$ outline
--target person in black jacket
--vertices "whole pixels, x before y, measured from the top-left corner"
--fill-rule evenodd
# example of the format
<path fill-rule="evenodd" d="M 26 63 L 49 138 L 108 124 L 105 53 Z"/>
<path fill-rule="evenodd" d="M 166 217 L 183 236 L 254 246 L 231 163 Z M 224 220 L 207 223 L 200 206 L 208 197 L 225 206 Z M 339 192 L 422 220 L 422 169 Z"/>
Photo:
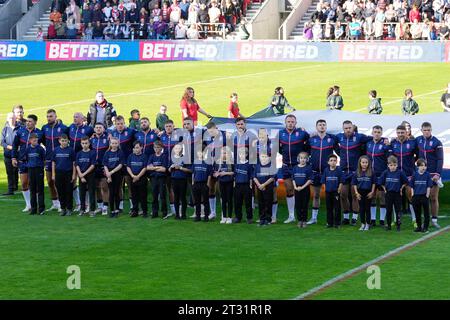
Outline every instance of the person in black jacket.
<path fill-rule="evenodd" d="M 15 125 L 16 119 L 14 113 L 10 112 L 7 116 L 7 120 L 1 134 L 1 144 L 4 150 L 4 161 L 6 169 L 8 184 L 8 192 L 1 194 L 4 196 L 14 195 L 14 191 L 18 190 L 18 169 L 12 165 L 12 152 L 14 139 L 16 131 L 19 127 Z"/>
<path fill-rule="evenodd" d="M 102 123 L 107 128 L 111 127 L 113 124 L 112 118 L 118 116 L 112 104 L 106 100 L 102 91 L 97 91 L 96 96 L 96 101 L 90 105 L 89 110 L 87 116 L 87 122 L 89 126 L 94 127 L 95 123 Z"/>

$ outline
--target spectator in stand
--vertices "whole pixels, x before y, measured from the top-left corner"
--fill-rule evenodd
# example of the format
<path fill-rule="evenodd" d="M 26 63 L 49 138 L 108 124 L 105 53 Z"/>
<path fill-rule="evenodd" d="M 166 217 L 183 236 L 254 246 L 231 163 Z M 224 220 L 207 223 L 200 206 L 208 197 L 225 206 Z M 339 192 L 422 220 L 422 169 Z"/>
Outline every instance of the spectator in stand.
<path fill-rule="evenodd" d="M 179 19 L 179 21 L 175 28 L 175 39 L 179 40 L 182 39 L 186 39 L 187 33 L 187 28 L 185 24 L 184 23 L 184 19 Z"/>
<path fill-rule="evenodd" d="M 177 3 L 180 0 L 174 0 L 174 1 L 170 7 L 170 22 L 177 24 L 179 21 L 181 17 L 181 10 Z"/>
<path fill-rule="evenodd" d="M 103 16 L 103 20 L 105 23 L 108 22 L 113 22 L 112 15 L 112 9 L 110 2 L 106 2 L 106 6 L 102 8 Z"/>
<path fill-rule="evenodd" d="M 209 18 L 211 25 L 210 24 L 210 29 L 211 31 L 215 31 L 216 29 L 215 23 L 216 24 L 220 22 L 219 20 L 221 15 L 221 11 L 218 7 L 217 4 L 218 3 L 214 0 L 211 2 L 211 6 L 208 11 Z"/>
<path fill-rule="evenodd" d="M 200 39 L 200 34 L 196 23 L 192 23 L 187 31 L 187 39 L 193 40 L 197 40 Z"/>
<path fill-rule="evenodd" d="M 440 23 L 442 20 L 444 12 L 444 0 L 434 0 L 432 4 L 432 8 L 434 12 L 434 15 L 435 21 Z"/>
<path fill-rule="evenodd" d="M 162 6 L 161 13 L 161 17 L 163 22 L 169 23 L 170 21 L 170 14 L 171 10 L 169 6 L 168 2 L 164 2 Z"/>
<path fill-rule="evenodd" d="M 188 15 L 187 24 L 189 25 L 195 23 L 195 24 L 198 23 L 198 15 L 199 5 L 197 0 L 193 0 L 193 1 L 189 7 L 188 11 Z"/>
<path fill-rule="evenodd" d="M 373 40 L 375 35 L 375 31 L 374 27 L 373 20 L 372 16 L 370 16 L 366 18 L 363 25 L 364 32 L 364 36 L 366 40 Z"/>
<path fill-rule="evenodd" d="M 181 18 L 185 20 L 185 21 L 188 20 L 188 12 L 190 5 L 190 3 L 186 0 L 180 0 L 182 1 L 178 3 L 180 4 L 178 5 L 181 11 Z"/>
<path fill-rule="evenodd" d="M 319 19 L 317 18 L 315 21 L 314 25 L 312 28 L 313 40 L 316 41 L 321 41 L 323 37 L 323 32 L 321 24 Z"/>
<path fill-rule="evenodd" d="M 109 40 L 113 39 L 113 28 L 110 22 L 107 22 L 107 24 L 103 31 L 104 37 L 105 40 Z"/>
<path fill-rule="evenodd" d="M 97 20 L 93 28 L 93 39 L 96 40 L 102 40 L 103 38 L 103 33 L 104 27 L 102 25 L 100 20 Z"/>
<path fill-rule="evenodd" d="M 416 19 L 418 23 L 419 22 L 421 21 L 421 16 L 417 6 L 413 4 L 412 9 L 409 13 L 408 17 L 410 22 L 414 22 Z"/>
<path fill-rule="evenodd" d="M 81 16 L 81 20 L 84 25 L 87 25 L 93 21 L 93 10 L 94 6 L 89 4 L 90 3 L 84 3 L 83 6 L 83 8 Z"/>
<path fill-rule="evenodd" d="M 305 22 L 304 27 L 303 35 L 305 40 L 310 41 L 314 40 L 313 39 L 312 24 L 311 22 Z"/>
<path fill-rule="evenodd" d="M 58 10 L 54 9 L 50 15 L 49 19 L 51 19 L 49 20 L 55 23 L 59 21 L 62 17 L 61 13 Z"/>
<path fill-rule="evenodd" d="M 352 17 L 352 21 L 349 25 L 349 32 L 350 40 L 359 40 L 359 39 L 361 35 L 361 22 L 357 20 L 355 16 Z"/>
<path fill-rule="evenodd" d="M 112 34 L 114 39 L 121 39 L 122 37 L 121 27 L 120 22 L 118 19 L 116 19 L 112 28 Z"/>
<path fill-rule="evenodd" d="M 419 22 L 418 19 L 415 19 L 413 23 L 410 26 L 410 30 L 412 38 L 412 40 L 420 40 L 422 36 L 422 26 Z"/>
<path fill-rule="evenodd" d="M 450 23 L 445 24 L 445 23 L 442 22 L 440 25 L 439 32 L 439 39 L 442 41 L 447 40 L 449 39 L 450 27 Z"/>
<path fill-rule="evenodd" d="M 123 34 L 123 39 L 128 40 L 134 40 L 134 29 L 132 26 L 130 21 L 127 21 L 125 25 L 122 25 L 121 30 L 122 36 Z"/>
<path fill-rule="evenodd" d="M 432 0 L 423 0 L 421 6 L 421 10 L 423 18 L 424 21 L 425 19 L 429 20 L 432 18 L 433 14 L 433 10 L 432 6 L 433 6 Z"/>
<path fill-rule="evenodd" d="M 118 6 L 113 6 L 112 13 L 111 11 L 111 16 L 113 20 L 114 21 L 119 20 L 120 22 L 120 10 L 119 12 Z"/>
<path fill-rule="evenodd" d="M 146 11 L 145 7 L 142 7 L 139 12 L 139 20 L 144 19 L 144 21 L 147 21 L 149 17 L 148 14 L 147 9 Z M 158 16 L 160 15 L 159 13 Z"/>
<path fill-rule="evenodd" d="M 138 23 L 139 19 L 139 13 L 136 8 L 137 7 L 132 7 L 131 10 L 127 11 L 126 16 L 126 20 L 131 22 L 129 23 L 133 24 Z"/>
<path fill-rule="evenodd" d="M 55 26 L 55 23 L 52 21 L 50 21 L 49 24 L 47 31 L 47 39 L 50 40 L 56 39 L 57 37 Z"/>
<path fill-rule="evenodd" d="M 100 22 L 104 21 L 103 17 L 103 13 L 101 7 L 102 6 L 98 3 L 96 3 L 94 9 L 92 13 L 92 21 L 96 24 L 97 21 L 101 21 Z"/>
<path fill-rule="evenodd" d="M 398 9 L 396 9 L 397 15 L 397 19 L 400 21 L 403 17 L 405 20 L 405 22 L 408 18 L 408 14 L 407 16 L 408 10 L 408 5 L 406 1 L 403 1 Z"/>
<path fill-rule="evenodd" d="M 201 3 L 198 12 L 197 11 L 198 19 L 199 23 L 201 23 L 201 31 L 202 29 L 201 36 L 204 38 L 208 37 L 207 36 L 207 25 L 210 21 L 209 22 L 209 17 L 208 8 L 207 8 L 205 3 Z"/>
<path fill-rule="evenodd" d="M 340 21 L 337 21 L 335 25 L 334 35 L 334 39 L 336 40 L 340 40 L 344 39 L 345 34 L 345 30 L 343 24 L 342 26 Z"/>
<path fill-rule="evenodd" d="M 350 0 L 346 0 L 343 5 L 343 9 L 348 13 L 348 15 L 352 16 L 357 6 L 355 2 L 356 1 Z"/>
<path fill-rule="evenodd" d="M 234 6 L 231 2 L 231 0 L 226 0 L 226 3 L 224 9 L 224 14 L 226 25 L 230 32 L 232 32 L 235 30 L 234 21 L 234 10 L 235 12 Z"/>
<path fill-rule="evenodd" d="M 379 8 L 377 9 L 377 13 L 375 17 L 374 30 L 374 35 L 376 40 L 381 40 L 383 39 L 384 23 L 386 19 L 385 14 L 383 9 Z"/>
<path fill-rule="evenodd" d="M 243 16 L 241 8 L 238 2 L 238 0 L 232 0 L 232 3 L 234 7 L 234 14 L 236 26 L 238 24 L 240 24 L 242 17 Z M 196 1 L 198 0 L 194 0 Z"/>
<path fill-rule="evenodd" d="M 159 4 L 157 3 L 155 3 L 153 9 L 152 9 L 150 14 L 150 18 L 153 20 L 154 17 L 156 16 L 160 17 L 162 13 L 161 14 L 161 9 L 159 8 Z"/>
<path fill-rule="evenodd" d="M 71 40 L 76 39 L 78 30 L 77 31 L 76 25 L 75 18 L 72 16 L 68 18 L 66 26 L 66 39 Z"/>
<path fill-rule="evenodd" d="M 148 26 L 144 18 L 141 18 L 140 21 L 139 25 L 136 28 L 136 34 L 137 38 L 142 39 L 148 39 Z M 158 18 L 159 20 L 159 15 Z"/>
<path fill-rule="evenodd" d="M 91 22 L 90 21 L 84 29 L 83 32 L 82 37 L 84 41 L 91 41 L 93 38 L 93 27 Z"/>
<path fill-rule="evenodd" d="M 410 38 L 410 29 L 409 24 L 405 22 L 405 18 L 403 17 L 402 17 L 399 22 L 396 26 L 395 30 L 396 40 L 409 40 Z"/>
<path fill-rule="evenodd" d="M 65 39 L 66 30 L 65 29 L 65 24 L 62 20 L 62 17 L 55 25 L 56 34 L 56 38 L 59 39 Z"/>
<path fill-rule="evenodd" d="M 334 27 L 329 19 L 327 19 L 324 29 L 324 39 L 327 40 L 332 40 L 334 37 Z"/>
<path fill-rule="evenodd" d="M 450 81 L 447 85 L 447 91 L 441 96 L 441 100 L 440 101 L 443 108 L 444 112 L 450 112 Z"/>
<path fill-rule="evenodd" d="M 397 22 L 397 13 L 395 9 L 394 8 L 393 4 L 390 4 L 385 12 L 386 22 L 390 23 L 388 25 L 388 36 L 390 39 L 394 39 L 395 37 L 395 24 L 393 23 Z"/>

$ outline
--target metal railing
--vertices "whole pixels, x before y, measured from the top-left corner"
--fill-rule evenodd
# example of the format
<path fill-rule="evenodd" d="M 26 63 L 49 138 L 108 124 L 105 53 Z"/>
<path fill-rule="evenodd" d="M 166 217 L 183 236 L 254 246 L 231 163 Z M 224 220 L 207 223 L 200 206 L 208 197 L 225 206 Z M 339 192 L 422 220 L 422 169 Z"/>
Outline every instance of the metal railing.
<path fill-rule="evenodd" d="M 49 11 L 52 1 L 53 0 L 40 0 L 38 3 L 34 4 L 30 10 L 13 26 L 10 29 L 10 39 L 14 39 L 21 40 L 22 38 L 27 32 L 40 18 L 48 9 Z"/>
<path fill-rule="evenodd" d="M 301 19 L 306 13 L 311 5 L 313 1 L 311 0 L 298 0 L 295 4 L 293 9 L 285 20 L 280 27 L 278 31 L 278 40 L 286 40 L 298 24 Z"/>

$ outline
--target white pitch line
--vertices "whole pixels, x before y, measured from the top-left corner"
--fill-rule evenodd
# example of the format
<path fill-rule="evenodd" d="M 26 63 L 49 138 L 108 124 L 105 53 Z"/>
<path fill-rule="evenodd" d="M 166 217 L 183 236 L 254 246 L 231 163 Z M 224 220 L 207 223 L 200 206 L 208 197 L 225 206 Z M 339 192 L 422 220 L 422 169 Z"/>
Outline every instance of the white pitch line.
<path fill-rule="evenodd" d="M 442 93 L 445 91 L 445 87 L 444 89 L 437 90 L 422 94 L 414 96 L 414 98 L 423 97 L 434 94 L 438 93 Z M 403 98 L 399 99 L 398 99 L 387 102 L 386 103 L 382 103 L 382 106 L 394 104 L 403 101 Z M 362 111 L 367 110 L 367 107 L 359 109 L 353 111 L 355 112 L 359 112 Z"/>
<path fill-rule="evenodd" d="M 150 89 L 128 92 L 121 93 L 110 95 L 108 95 L 108 98 L 112 98 L 126 96 L 148 93 L 156 91 L 161 90 L 171 89 L 179 87 L 185 87 L 187 86 L 218 81 L 243 78 L 274 73 L 286 72 L 291 71 L 304 69 L 308 69 L 323 66 L 319 64 L 320 65 L 315 65 L 298 67 L 286 69 L 266 71 L 263 72 L 251 73 L 233 76 L 226 76 L 222 77 L 196 81 L 176 84 L 168 86 L 158 87 Z M 61 107 L 82 103 L 92 102 L 93 98 L 88 98 L 90 99 L 85 99 L 58 104 L 55 104 L 47 106 L 30 109 L 27 109 L 27 111 L 34 111 L 46 109 L 50 108 Z M 4 116 L 7 114 L 0 114 L 0 116 Z"/>
<path fill-rule="evenodd" d="M 311 289 L 304 293 L 294 298 L 293 300 L 303 300 L 313 296 L 319 292 L 329 287 L 330 287 L 338 282 L 351 277 L 360 272 L 368 268 L 369 266 L 374 265 L 380 262 L 398 254 L 403 251 L 410 249 L 427 240 L 450 230 L 450 225 L 445 227 L 434 232 L 428 234 L 422 237 L 395 249 L 390 251 L 389 252 L 370 261 L 337 276 L 316 287 Z"/>
<path fill-rule="evenodd" d="M 114 63 L 109 63 L 95 64 L 83 66 L 70 67 L 62 68 L 46 69 L 20 73 L 2 74 L 0 74 L 0 78 L 2 78 L 10 76 L 19 76 L 37 74 L 41 74 L 52 73 L 55 71 L 75 71 L 79 69 L 94 68 L 92 67 L 103 66 L 108 66 L 117 65 L 118 63 L 116 62 Z"/>

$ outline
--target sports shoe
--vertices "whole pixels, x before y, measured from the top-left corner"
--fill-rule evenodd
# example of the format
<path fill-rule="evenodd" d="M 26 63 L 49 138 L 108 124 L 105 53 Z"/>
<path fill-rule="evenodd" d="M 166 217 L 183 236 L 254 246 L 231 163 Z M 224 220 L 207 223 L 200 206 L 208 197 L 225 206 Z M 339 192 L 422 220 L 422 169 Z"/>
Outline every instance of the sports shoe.
<path fill-rule="evenodd" d="M 276 219 L 272 219 L 270 223 L 272 224 L 276 224 L 277 222 L 277 220 Z"/>
<path fill-rule="evenodd" d="M 167 218 L 175 215 L 175 212 L 171 212 L 167 214 Z"/>
<path fill-rule="evenodd" d="M 83 216 L 85 213 L 85 211 L 81 210 L 80 211 L 78 215 L 79 216 Z"/>
<path fill-rule="evenodd" d="M 370 226 L 371 225 L 373 227 L 377 226 L 376 225 L 376 220 L 371 220 Z"/>
<path fill-rule="evenodd" d="M 201 217 L 199 216 L 195 216 L 194 221 L 195 222 L 200 222 L 201 221 Z"/>
<path fill-rule="evenodd" d="M 31 211 L 31 208 L 30 207 L 26 207 L 21 211 L 23 212 L 27 212 L 27 213 Z"/>
<path fill-rule="evenodd" d="M 58 210 L 56 211 L 60 212 L 63 210 L 58 206 L 53 205 L 48 209 L 46 210 L 47 212 L 52 211 Z"/>
<path fill-rule="evenodd" d="M 72 215 L 72 211 L 71 210 L 67 210 L 66 212 L 66 216 L 71 216 Z"/>
<path fill-rule="evenodd" d="M 232 218 L 227 218 L 226 224 L 232 224 Z"/>
<path fill-rule="evenodd" d="M 73 211 L 73 212 L 77 212 L 81 211 L 81 206 L 79 205 L 77 205 Z"/>
<path fill-rule="evenodd" d="M 396 229 L 398 232 L 402 229 L 401 228 L 400 226 L 402 225 L 398 224 L 397 223 Z"/>
<path fill-rule="evenodd" d="M 94 210 L 94 214 L 97 214 L 102 212 L 102 209 L 100 208 L 96 208 L 98 209 Z"/>
<path fill-rule="evenodd" d="M 422 229 L 420 228 L 416 228 L 415 227 L 414 232 L 422 232 Z"/>
<path fill-rule="evenodd" d="M 216 218 L 216 214 L 214 213 L 210 213 L 208 217 L 210 221 L 211 220 Z"/>
<path fill-rule="evenodd" d="M 424 234 L 429 233 L 428 229 L 424 229 L 423 228 L 422 233 L 426 233 Z"/>
<path fill-rule="evenodd" d="M 433 220 L 432 218 L 431 222 L 434 227 L 438 229 L 440 229 L 441 228 L 439 224 L 438 225 L 437 220 Z"/>
<path fill-rule="evenodd" d="M 357 221 L 356 219 L 352 219 L 351 221 L 351 225 L 354 226 L 356 225 Z"/>
<path fill-rule="evenodd" d="M 65 216 L 67 212 L 65 211 L 67 210 L 61 210 L 60 215 L 61 216 Z"/>
<path fill-rule="evenodd" d="M 380 220 L 379 222 L 380 226 L 385 226 L 385 221 L 384 220 Z"/>
<path fill-rule="evenodd" d="M 418 227 L 417 222 L 415 221 L 413 221 L 413 226 L 416 230 Z"/>
<path fill-rule="evenodd" d="M 366 224 L 364 230 L 364 231 L 368 231 L 370 229 L 370 225 L 368 224 Z"/>
<path fill-rule="evenodd" d="M 293 217 L 289 217 L 288 219 L 283 222 L 286 224 L 290 223 L 295 222 L 295 218 Z"/>
<path fill-rule="evenodd" d="M 84 211 L 85 214 L 89 214 L 91 212 L 89 208 L 86 208 Z"/>
<path fill-rule="evenodd" d="M 89 211 L 89 215 L 92 219 L 93 218 L 96 216 L 95 212 L 91 211 L 90 213 Z"/>
<path fill-rule="evenodd" d="M 201 214 L 201 218 L 204 218 L 205 216 L 204 212 L 202 213 Z"/>
<path fill-rule="evenodd" d="M 227 222 L 227 218 L 222 218 L 220 222 L 220 224 L 225 224 Z"/>
<path fill-rule="evenodd" d="M 297 225 L 298 228 L 302 228 L 302 222 L 298 222 Z"/>
<path fill-rule="evenodd" d="M 360 226 L 359 231 L 364 231 L 365 227 L 365 224 L 361 224 L 361 228 Z"/>
<path fill-rule="evenodd" d="M 317 224 L 317 219 L 310 219 L 306 224 L 308 225 Z"/>
<path fill-rule="evenodd" d="M 349 225 L 350 223 L 349 219 L 345 219 L 342 221 L 342 225 Z"/>
<path fill-rule="evenodd" d="M 241 221 L 241 220 L 237 218 L 233 218 L 232 223 L 240 223 Z"/>
<path fill-rule="evenodd" d="M 108 214 L 108 209 L 106 208 L 102 208 L 101 212 L 103 216 L 107 216 Z"/>
<path fill-rule="evenodd" d="M 39 212 L 39 215 L 45 215 L 45 210 L 41 210 L 43 211 Z"/>
<path fill-rule="evenodd" d="M 196 218 L 196 213 L 195 212 L 189 217 L 192 219 Z"/>

